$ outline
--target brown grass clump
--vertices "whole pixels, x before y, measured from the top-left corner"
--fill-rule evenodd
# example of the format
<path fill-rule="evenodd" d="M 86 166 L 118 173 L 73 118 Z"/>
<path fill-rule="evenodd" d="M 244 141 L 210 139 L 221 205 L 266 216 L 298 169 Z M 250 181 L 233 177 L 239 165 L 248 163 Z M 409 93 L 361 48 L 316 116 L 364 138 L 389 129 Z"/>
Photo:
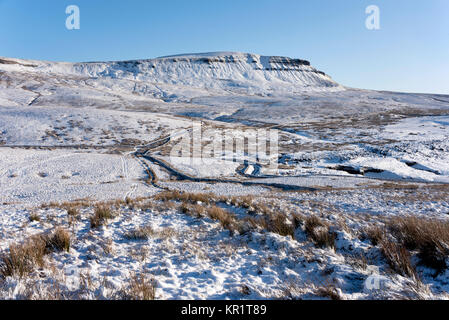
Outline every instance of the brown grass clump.
<path fill-rule="evenodd" d="M 241 220 L 242 228 L 247 230 L 245 231 L 260 230 L 268 230 L 268 222 L 266 218 L 264 217 L 245 217 L 245 218 Z"/>
<path fill-rule="evenodd" d="M 79 214 L 79 209 L 75 207 L 71 207 L 67 209 L 67 215 L 71 217 L 77 217 Z"/>
<path fill-rule="evenodd" d="M 335 243 L 336 235 L 334 232 L 330 232 L 328 225 L 316 216 L 310 216 L 306 218 L 305 217 L 305 221 L 304 225 L 306 234 L 307 234 L 318 247 L 322 247 L 335 248 Z"/>
<path fill-rule="evenodd" d="M 183 203 L 180 207 L 181 212 L 185 214 L 189 215 L 193 217 L 200 218 L 204 216 L 206 211 L 206 209 L 202 206 L 197 204 L 193 204 Z"/>
<path fill-rule="evenodd" d="M 251 290 L 247 285 L 243 284 L 240 288 L 239 290 L 242 295 L 249 295 L 251 294 Z"/>
<path fill-rule="evenodd" d="M 409 216 L 407 217 L 398 217 L 391 220 L 388 225 L 389 229 L 395 238 L 405 247 L 410 250 L 417 250 L 421 263 L 427 266 L 436 269 L 439 273 L 447 268 L 446 259 L 449 254 L 449 222 L 439 220 Z"/>
<path fill-rule="evenodd" d="M 305 219 L 303 216 L 297 213 L 296 213 L 292 215 L 292 222 L 294 226 L 295 230 L 300 227 L 304 225 Z"/>
<path fill-rule="evenodd" d="M 250 195 L 244 196 L 223 197 L 219 200 L 235 207 L 239 207 L 244 209 L 248 209 L 248 212 L 252 214 L 259 213 L 267 215 L 274 214 L 273 210 L 268 207 L 266 203 L 260 202 L 255 201 L 254 196 Z"/>
<path fill-rule="evenodd" d="M 365 228 L 362 232 L 362 237 L 365 239 L 369 239 L 371 243 L 375 246 L 379 244 L 385 237 L 385 230 L 382 228 L 378 226 L 370 226 L 372 227 Z"/>
<path fill-rule="evenodd" d="M 139 209 L 143 211 L 150 211 L 156 209 L 155 203 L 152 201 L 148 199 L 141 199 L 137 200 L 135 199 L 131 201 L 130 201 L 129 205 L 128 205 L 130 209 Z"/>
<path fill-rule="evenodd" d="M 321 230 L 315 232 L 313 238 L 313 240 L 317 246 L 324 248 L 335 248 L 335 244 L 336 234 L 331 232 L 328 231 L 330 230 Z"/>
<path fill-rule="evenodd" d="M 103 205 L 99 205 L 95 207 L 94 214 L 90 219 L 91 228 L 97 228 L 103 225 L 107 222 L 107 220 L 114 218 L 115 216 L 110 206 Z"/>
<path fill-rule="evenodd" d="M 43 267 L 45 263 L 44 257 L 51 252 L 56 251 L 69 251 L 71 242 L 69 233 L 60 227 L 51 234 L 37 235 L 31 237 L 21 244 L 16 244 L 10 245 L 8 253 L 1 256 L 0 259 L 0 277 L 5 278 L 11 276 L 16 276 L 21 278 L 32 272 L 36 266 Z"/>
<path fill-rule="evenodd" d="M 320 297 L 326 298 L 330 298 L 332 300 L 341 300 L 341 298 L 335 286 L 333 285 L 324 285 L 326 286 L 319 287 L 317 290 L 317 295 Z"/>
<path fill-rule="evenodd" d="M 326 224 L 316 216 L 310 216 L 305 219 L 305 232 L 308 234 L 312 234 L 314 230 L 318 227 L 322 227 L 326 226 Z"/>
<path fill-rule="evenodd" d="M 36 213 L 31 213 L 29 217 L 29 220 L 32 222 L 37 221 L 38 223 L 41 219 L 40 216 Z"/>
<path fill-rule="evenodd" d="M 126 300 L 154 300 L 156 297 L 157 282 L 153 279 L 149 279 L 142 275 L 137 275 L 135 274 L 131 276 L 128 286 L 123 290 L 123 298 Z"/>
<path fill-rule="evenodd" d="M 46 246 L 46 242 L 42 236 L 33 236 L 24 243 L 19 245 L 10 245 L 8 254 L 5 254 L 0 257 L 0 276 L 4 278 L 12 276 L 16 276 L 22 278 L 32 272 L 37 264 L 40 268 L 44 266 L 44 257 L 47 251 Z"/>
<path fill-rule="evenodd" d="M 46 249 L 52 251 L 65 251 L 69 252 L 70 251 L 71 241 L 70 234 L 65 230 L 61 228 L 57 228 L 54 233 L 49 236 L 45 236 L 44 239 L 45 239 Z"/>
<path fill-rule="evenodd" d="M 132 230 L 124 234 L 124 238 L 128 240 L 148 240 L 150 236 L 154 235 L 155 233 L 151 226 L 146 226 L 133 230 Z"/>
<path fill-rule="evenodd" d="M 268 231 L 279 234 L 279 235 L 284 236 L 289 236 L 293 238 L 294 238 L 295 228 L 294 224 L 290 221 L 289 221 L 285 215 L 281 214 L 278 214 L 273 217 L 270 217 L 268 223 L 267 222 Z"/>
<path fill-rule="evenodd" d="M 32 272 L 35 269 L 36 265 L 42 268 L 45 264 L 44 256 L 51 252 L 56 251 L 70 251 L 70 236 L 67 231 L 61 228 L 57 228 L 52 234 L 36 235 L 31 237 L 22 244 L 14 244 L 9 246 L 9 252 L 0 256 L 0 276 L 3 278 L 14 276 L 21 278 Z"/>
<path fill-rule="evenodd" d="M 195 203 L 200 202 L 207 204 L 211 203 L 216 197 L 216 196 L 212 194 L 200 193 L 192 193 L 182 192 L 175 190 L 173 191 L 165 191 L 160 193 L 155 196 L 155 200 L 166 201 L 174 200 L 175 201 Z"/>
<path fill-rule="evenodd" d="M 231 213 L 221 208 L 216 206 L 213 206 L 206 209 L 207 214 L 211 219 L 219 221 L 223 228 L 228 229 L 232 233 L 236 231 L 237 229 L 237 222 L 235 216 Z"/>
<path fill-rule="evenodd" d="M 166 239 L 174 237 L 178 235 L 178 234 L 175 229 L 169 228 L 164 228 L 159 230 L 155 230 L 150 226 L 144 226 L 124 233 L 124 238 L 128 240 L 147 240 L 151 237 L 152 238 Z"/>
<path fill-rule="evenodd" d="M 228 199 L 227 202 L 236 207 L 241 207 L 247 209 L 253 206 L 254 202 L 254 197 L 250 195 L 245 195 L 247 196 L 239 196 L 241 197 L 234 196 Z"/>
<path fill-rule="evenodd" d="M 410 254 L 408 250 L 402 246 L 394 242 L 386 240 L 381 243 L 381 249 L 391 269 L 403 276 L 407 276 L 418 280 L 418 276 L 414 267 L 411 262 L 411 258 Z"/>
<path fill-rule="evenodd" d="M 128 197 L 126 197 L 124 201 L 127 206 L 128 204 L 128 206 L 133 204 L 134 201 L 132 199 Z"/>
<path fill-rule="evenodd" d="M 43 204 L 39 207 L 42 209 L 54 208 L 58 208 L 68 210 L 71 208 L 79 208 L 83 207 L 86 208 L 90 206 L 92 202 L 88 199 L 78 199 L 78 200 L 62 202 L 61 203 L 57 202 L 52 202 L 45 204 Z"/>

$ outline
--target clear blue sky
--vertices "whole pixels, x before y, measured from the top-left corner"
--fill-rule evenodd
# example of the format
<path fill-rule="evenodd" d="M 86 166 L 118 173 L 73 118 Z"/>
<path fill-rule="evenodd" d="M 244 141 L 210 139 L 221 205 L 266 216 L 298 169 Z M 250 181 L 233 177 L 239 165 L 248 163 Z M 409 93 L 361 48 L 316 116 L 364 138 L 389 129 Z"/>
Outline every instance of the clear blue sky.
<path fill-rule="evenodd" d="M 416 92 L 449 93 L 449 0 L 224 0 L 165 0 L 161 1 L 141 0 L 116 1 L 112 0 L 0 0 L 0 56 L 59 61 L 90 61 L 147 58 L 180 53 L 220 51 L 237 51 L 271 55 L 282 55 L 310 60 L 314 66 L 324 71 L 344 85 L 361 88 Z M 365 8 L 371 4 L 379 5 L 381 12 L 381 30 L 373 31 L 365 29 Z M 79 5 L 81 12 L 81 29 L 70 31 L 65 28 L 65 7 L 71 4 Z"/>

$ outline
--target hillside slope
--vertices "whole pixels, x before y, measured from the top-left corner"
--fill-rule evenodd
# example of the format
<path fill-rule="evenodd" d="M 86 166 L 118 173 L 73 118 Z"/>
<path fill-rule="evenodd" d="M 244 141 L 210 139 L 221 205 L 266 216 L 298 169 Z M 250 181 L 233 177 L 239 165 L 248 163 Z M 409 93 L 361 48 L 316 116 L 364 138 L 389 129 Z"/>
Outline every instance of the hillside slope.
<path fill-rule="evenodd" d="M 38 75 L 46 75 L 65 79 L 76 77 L 95 79 L 98 86 L 108 87 L 108 83 L 112 80 L 125 91 L 136 94 L 160 98 L 160 91 L 165 91 L 169 92 L 168 88 L 160 90 L 157 84 L 162 84 L 188 87 L 194 89 L 211 89 L 223 92 L 233 92 L 266 95 L 276 93 L 297 93 L 307 91 L 334 91 L 344 89 L 322 72 L 312 67 L 308 61 L 283 57 L 262 56 L 253 54 L 235 53 L 206 53 L 204 54 L 172 56 L 146 60 L 110 62 L 70 63 L 58 63 L 35 61 L 29 61 L 4 58 L 0 60 L 0 69 L 11 72 L 19 72 L 34 73 Z M 101 79 L 107 83 L 97 83 Z"/>

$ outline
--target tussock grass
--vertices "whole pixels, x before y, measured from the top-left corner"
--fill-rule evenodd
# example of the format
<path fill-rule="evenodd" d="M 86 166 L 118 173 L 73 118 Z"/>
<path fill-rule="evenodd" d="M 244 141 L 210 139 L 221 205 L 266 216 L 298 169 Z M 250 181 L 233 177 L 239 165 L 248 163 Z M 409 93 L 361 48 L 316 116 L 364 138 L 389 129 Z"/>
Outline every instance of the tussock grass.
<path fill-rule="evenodd" d="M 94 210 L 94 214 L 90 219 L 91 228 L 97 228 L 103 225 L 108 221 L 106 220 L 112 219 L 116 216 L 115 215 L 110 206 L 102 205 L 97 205 Z"/>
<path fill-rule="evenodd" d="M 325 227 L 326 225 L 322 220 L 315 216 L 310 216 L 305 219 L 305 225 L 304 225 L 306 233 L 308 234 L 312 234 L 316 228 L 321 227 Z"/>
<path fill-rule="evenodd" d="M 183 203 L 180 207 L 181 212 L 185 214 L 189 215 L 193 217 L 200 218 L 204 216 L 205 216 L 206 210 L 206 208 L 200 205 L 196 204 Z"/>
<path fill-rule="evenodd" d="M 127 232 L 123 235 L 125 239 L 130 240 L 147 240 L 150 238 L 156 238 L 167 239 L 172 237 L 177 236 L 177 231 L 171 228 L 164 228 L 160 230 L 155 230 L 150 226 L 144 226 L 136 229 L 131 230 Z"/>
<path fill-rule="evenodd" d="M 10 277 L 17 276 L 15 277 L 23 278 L 34 270 L 36 265 L 40 267 L 44 267 L 44 257 L 46 253 L 46 243 L 42 236 L 35 236 L 28 239 L 24 244 L 16 244 L 10 245 L 8 253 L 0 257 L 0 274 L 2 278 Z"/>
<path fill-rule="evenodd" d="M 238 232 L 240 234 L 256 229 L 276 233 L 282 236 L 289 236 L 294 238 L 294 234 L 297 227 L 303 220 L 298 217 L 288 218 L 286 214 L 275 213 L 263 204 L 254 203 L 254 196 L 233 197 L 229 198 L 225 197 L 217 198 L 209 194 L 200 194 L 180 193 L 176 191 L 160 193 L 157 198 L 166 201 L 173 199 L 180 200 L 181 198 L 182 203 L 179 208 L 181 212 L 197 218 L 208 217 L 215 221 L 219 221 L 223 228 L 227 229 L 233 234 Z M 256 211 L 263 214 L 259 217 L 248 216 L 242 219 L 238 219 L 236 215 L 212 203 L 212 201 L 218 201 L 236 207 L 248 209 L 248 213 Z M 207 200 L 203 197 L 208 196 Z"/>
<path fill-rule="evenodd" d="M 372 245 L 376 246 L 384 240 L 385 236 L 385 230 L 379 226 L 372 226 L 362 230 L 362 238 L 365 239 L 369 239 L 372 244 Z"/>
<path fill-rule="evenodd" d="M 279 234 L 279 235 L 284 236 L 289 236 L 294 239 L 295 228 L 295 224 L 290 221 L 289 221 L 285 215 L 281 214 L 277 214 L 277 215 L 270 217 L 267 222 L 267 227 L 268 231 Z"/>
<path fill-rule="evenodd" d="M 53 234 L 49 236 L 44 237 L 46 246 L 46 249 L 52 251 L 65 251 L 69 252 L 70 250 L 71 244 L 71 240 L 70 235 L 66 230 L 61 228 L 57 228 Z"/>
<path fill-rule="evenodd" d="M 36 235 L 31 237 L 21 244 L 16 244 L 10 245 L 8 253 L 1 256 L 0 259 L 0 276 L 3 278 L 14 276 L 22 278 L 35 270 L 35 266 L 44 267 L 45 263 L 44 257 L 51 252 L 56 251 L 69 251 L 71 242 L 69 233 L 62 228 L 58 228 L 51 234 Z"/>
<path fill-rule="evenodd" d="M 139 275 L 134 274 L 131 277 L 128 284 L 122 291 L 122 297 L 126 300 L 154 300 L 156 297 L 157 282 L 153 278 L 149 279 L 143 275 Z"/>
<path fill-rule="evenodd" d="M 417 250 L 420 262 L 429 267 L 441 272 L 447 268 L 446 259 L 449 254 L 449 222 L 435 219 L 422 218 L 411 216 L 405 217 L 396 217 L 389 221 L 388 228 L 397 241 L 406 248 L 410 250 Z"/>
<path fill-rule="evenodd" d="M 239 289 L 239 290 L 242 295 L 246 295 L 246 296 L 251 294 L 251 290 L 247 285 L 243 284 Z"/>
<path fill-rule="evenodd" d="M 79 209 L 75 207 L 71 207 L 67 209 L 67 212 L 68 216 L 72 217 L 76 217 L 79 216 Z"/>
<path fill-rule="evenodd" d="M 297 213 L 296 213 L 292 215 L 292 222 L 294 226 L 295 230 L 296 229 L 304 225 L 305 220 L 304 216 L 301 215 Z"/>
<path fill-rule="evenodd" d="M 155 196 L 155 200 L 165 201 L 169 201 L 173 200 L 175 201 L 195 203 L 199 202 L 207 204 L 211 203 L 217 197 L 213 194 L 199 193 L 192 193 L 182 192 L 176 190 L 172 191 L 165 191 L 160 193 Z"/>
<path fill-rule="evenodd" d="M 40 216 L 36 213 L 31 213 L 29 217 L 29 220 L 32 222 L 37 221 L 37 222 L 41 221 L 41 220 Z"/>
<path fill-rule="evenodd" d="M 331 232 L 328 230 L 322 230 L 315 232 L 313 239 L 317 246 L 324 248 L 324 247 L 329 248 L 335 248 L 335 244 L 336 234 Z"/>
<path fill-rule="evenodd" d="M 72 208 L 78 209 L 81 208 L 85 208 L 90 207 L 92 203 L 91 200 L 87 199 L 79 199 L 77 200 L 72 201 L 56 202 L 52 202 L 44 204 L 43 204 L 39 207 L 42 209 L 54 208 L 58 208 L 68 210 Z"/>
<path fill-rule="evenodd" d="M 392 241 L 386 240 L 381 243 L 381 249 L 386 259 L 388 264 L 392 270 L 403 276 L 407 276 L 415 279 L 419 279 L 418 278 L 415 267 L 412 265 L 410 252 L 402 246 Z"/>
<path fill-rule="evenodd" d="M 128 240 L 148 240 L 151 236 L 155 234 L 155 232 L 151 226 L 144 226 L 128 232 L 124 234 L 124 238 Z"/>
<path fill-rule="evenodd" d="M 227 229 L 232 233 L 234 233 L 238 229 L 237 225 L 237 221 L 235 215 L 226 210 L 221 208 L 217 206 L 211 206 L 206 209 L 206 212 L 209 217 L 214 220 L 219 221 L 223 228 Z"/>
<path fill-rule="evenodd" d="M 247 209 L 251 208 L 254 204 L 254 197 L 250 195 L 245 195 L 247 196 L 239 196 L 241 197 L 234 196 L 228 199 L 225 198 L 221 199 L 236 207 L 241 207 Z"/>
<path fill-rule="evenodd" d="M 146 209 L 151 209 L 152 202 L 147 201 L 145 201 L 150 199 L 147 197 L 139 197 L 135 198 L 125 197 L 125 199 L 118 199 L 114 201 L 111 203 L 104 203 L 114 206 L 115 208 L 119 208 L 122 206 L 126 206 L 131 209 L 138 208 L 143 210 Z"/>
<path fill-rule="evenodd" d="M 245 218 L 241 220 L 242 227 L 247 231 L 256 230 L 260 231 L 261 230 L 268 230 L 268 222 L 266 218 L 264 217 L 245 217 Z"/>
<path fill-rule="evenodd" d="M 305 231 L 309 238 L 319 247 L 335 248 L 335 241 L 336 237 L 335 233 L 330 231 L 328 225 L 316 216 L 310 216 L 305 219 L 304 225 Z"/>
<path fill-rule="evenodd" d="M 328 298 L 332 300 L 340 300 L 342 299 L 337 289 L 334 285 L 327 285 L 317 288 L 317 294 L 319 297 Z"/>

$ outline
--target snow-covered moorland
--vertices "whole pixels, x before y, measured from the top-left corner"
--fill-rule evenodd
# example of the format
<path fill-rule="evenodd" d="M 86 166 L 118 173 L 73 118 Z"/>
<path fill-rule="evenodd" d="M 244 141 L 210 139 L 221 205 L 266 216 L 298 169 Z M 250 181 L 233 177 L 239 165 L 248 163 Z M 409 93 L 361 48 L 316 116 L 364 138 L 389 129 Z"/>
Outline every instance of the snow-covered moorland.
<path fill-rule="evenodd" d="M 304 60 L 239 53 L 222 52 L 164 57 L 156 59 L 119 62 L 61 63 L 0 58 L 0 299 L 447 299 L 449 278 L 449 96 L 384 92 L 345 88 Z M 195 137 L 201 137 L 198 146 L 202 151 L 218 144 L 212 137 L 221 136 L 230 133 L 222 142 L 225 148 L 203 162 L 173 156 L 174 147 L 195 145 Z M 248 144 L 255 132 L 275 132 L 277 144 L 276 153 L 264 157 Z"/>

